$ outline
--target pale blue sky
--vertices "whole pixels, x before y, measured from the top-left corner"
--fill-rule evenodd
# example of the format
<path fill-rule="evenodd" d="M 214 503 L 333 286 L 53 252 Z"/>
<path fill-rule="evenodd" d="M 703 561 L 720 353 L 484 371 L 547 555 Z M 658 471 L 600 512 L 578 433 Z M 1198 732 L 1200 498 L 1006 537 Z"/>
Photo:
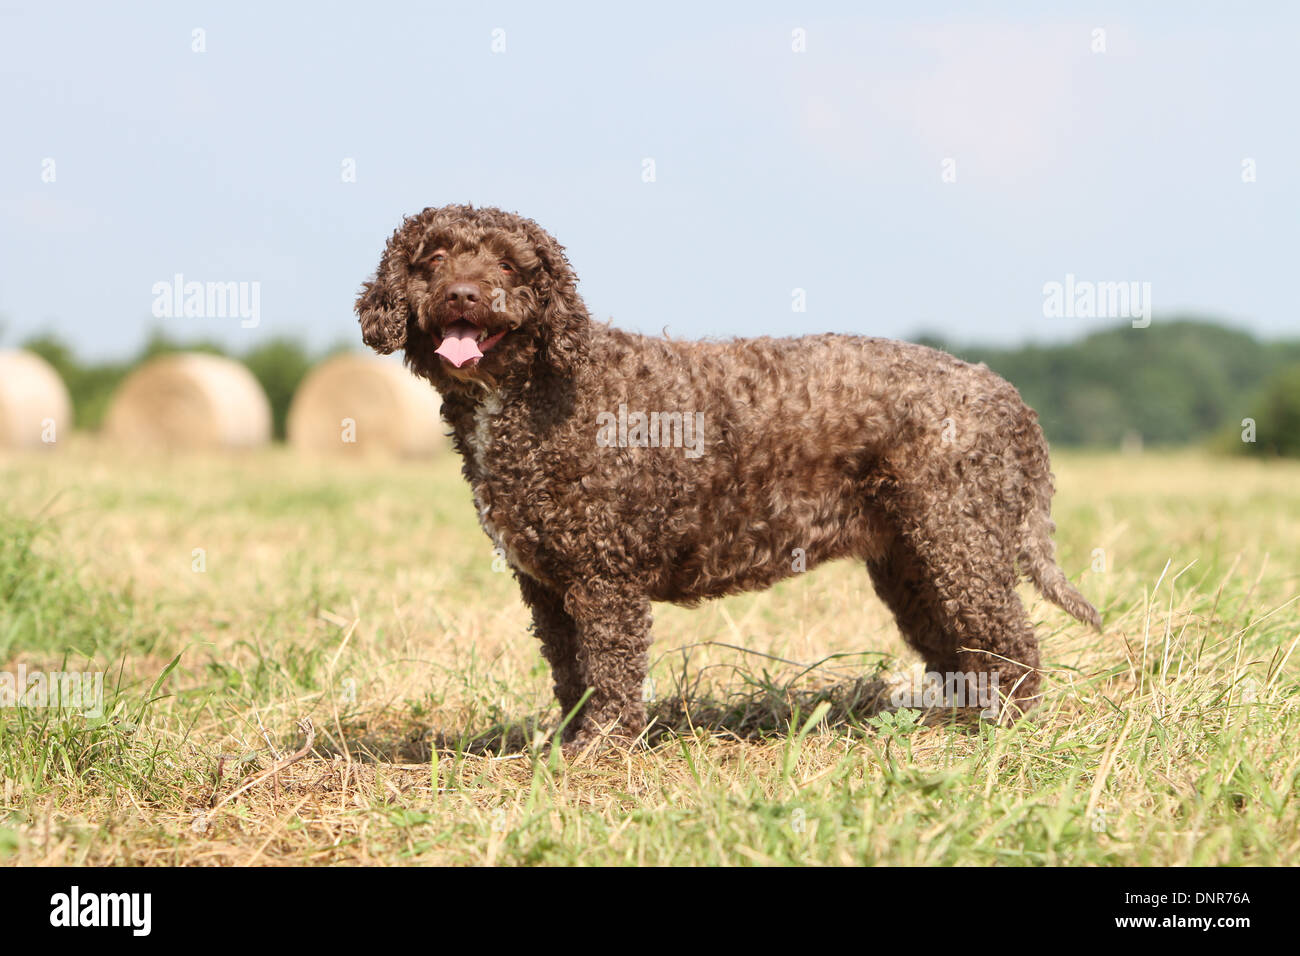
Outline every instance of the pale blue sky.
<path fill-rule="evenodd" d="M 1156 318 L 1182 310 L 1217 316 L 1271 337 L 1299 332 L 1295 284 L 1300 237 L 1298 8 L 1292 4 L 1031 4 L 527 4 L 511 4 L 150 4 L 0 3 L 0 308 L 7 344 L 43 329 L 63 334 L 88 359 L 129 354 L 157 324 L 176 337 L 209 337 L 240 349 L 272 334 L 301 335 L 317 347 L 357 335 L 350 303 L 401 215 L 453 201 L 504 206 L 534 217 L 567 245 L 592 312 L 625 327 L 690 336 L 832 330 L 905 337 L 926 328 L 961 341 L 1061 340 L 1113 320 L 1044 318 L 1042 285 L 1071 273 L 1085 280 L 1150 282 Z M 154 319 L 152 285 L 178 273 L 192 280 L 260 282 L 262 320 L 254 330 L 231 318 Z M 807 289 L 807 313 L 791 313 L 791 289 Z M 791 52 L 792 29 L 807 30 L 807 52 Z M 340 182 L 344 159 L 356 159 L 357 182 Z M 1256 161 L 1258 182 L 1242 183 L 1243 159 Z M 655 160 L 658 181 L 642 183 L 643 158 Z M 1106 30 L 1106 53 L 1090 52 L 1096 27 Z M 191 52 L 193 28 L 205 30 L 206 53 Z M 957 182 L 940 180 L 944 158 L 955 159 Z M 55 182 L 41 182 L 43 160 L 55 160 Z M 493 29 L 504 30 L 505 52 L 493 53 Z"/>

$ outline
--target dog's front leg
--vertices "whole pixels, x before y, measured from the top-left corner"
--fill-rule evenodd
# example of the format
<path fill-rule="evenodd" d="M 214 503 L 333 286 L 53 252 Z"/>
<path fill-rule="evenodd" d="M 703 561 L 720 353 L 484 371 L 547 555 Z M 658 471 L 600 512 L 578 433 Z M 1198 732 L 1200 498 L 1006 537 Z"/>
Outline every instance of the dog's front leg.
<path fill-rule="evenodd" d="M 607 736 L 613 741 L 629 743 L 645 728 L 646 718 L 643 687 L 648 672 L 651 637 L 650 602 L 641 591 L 625 583 L 598 579 L 591 579 L 570 587 L 565 598 L 565 608 L 577 624 L 577 659 L 583 679 L 591 694 L 567 738 L 566 749 L 582 750 L 597 737 Z"/>
<path fill-rule="evenodd" d="M 577 706 L 586 690 L 577 656 L 577 624 L 565 609 L 562 595 L 522 572 L 516 572 L 522 598 L 532 613 L 532 631 L 542 644 L 542 654 L 551 666 L 554 684 L 553 689 L 560 706 L 562 718 L 567 717 Z M 573 738 L 578 720 L 576 716 L 565 728 L 565 740 Z"/>

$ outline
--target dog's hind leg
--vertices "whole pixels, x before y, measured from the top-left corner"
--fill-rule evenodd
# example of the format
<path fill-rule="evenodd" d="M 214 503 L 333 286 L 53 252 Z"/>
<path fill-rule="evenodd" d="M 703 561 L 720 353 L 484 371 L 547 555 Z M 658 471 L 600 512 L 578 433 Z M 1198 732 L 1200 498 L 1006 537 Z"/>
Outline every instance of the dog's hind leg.
<path fill-rule="evenodd" d="M 1040 653 L 1037 640 L 1018 595 L 1011 585 L 975 590 L 960 596 L 946 613 L 958 647 L 958 674 L 965 673 L 968 692 L 982 691 L 980 705 L 1002 722 L 1013 722 L 1041 701 Z"/>
<path fill-rule="evenodd" d="M 946 631 L 946 622 L 935 591 L 923 574 L 918 559 L 904 546 L 897 541 L 886 554 L 867 561 L 867 568 L 877 595 L 891 612 L 905 641 L 921 655 L 928 671 L 947 672 L 955 670 L 957 663 L 954 643 Z"/>
<path fill-rule="evenodd" d="M 1000 719 L 1013 720 L 1038 703 L 1040 684 L 1038 643 L 1015 589 L 1016 573 L 1010 554 L 1003 555 L 987 530 L 968 519 L 938 527 L 920 528 L 898 534 L 886 553 L 867 562 L 876 592 L 893 613 L 904 639 L 922 655 L 928 671 L 938 673 L 946 688 L 962 687 L 966 698 L 964 706 L 996 711 Z"/>

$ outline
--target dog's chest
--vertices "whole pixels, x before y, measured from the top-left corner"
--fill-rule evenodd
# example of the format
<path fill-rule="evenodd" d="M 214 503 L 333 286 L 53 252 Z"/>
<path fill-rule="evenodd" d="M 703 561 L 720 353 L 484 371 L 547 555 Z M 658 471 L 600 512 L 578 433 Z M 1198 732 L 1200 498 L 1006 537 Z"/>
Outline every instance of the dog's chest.
<path fill-rule="evenodd" d="M 500 473 L 500 456 L 507 451 L 500 446 L 498 435 L 503 408 L 500 398 L 490 394 L 476 408 L 471 428 L 466 435 L 464 445 L 473 477 L 471 487 L 481 526 L 510 564 L 535 578 L 541 577 L 521 552 L 528 550 L 520 547 L 520 515 L 504 505 L 509 489 L 500 486 L 505 479 Z"/>
<path fill-rule="evenodd" d="M 485 474 L 489 464 L 489 455 L 492 446 L 494 421 L 503 411 L 503 404 L 499 396 L 489 394 L 475 409 L 471 428 L 466 439 L 466 448 L 471 460 L 472 471 L 476 474 Z"/>

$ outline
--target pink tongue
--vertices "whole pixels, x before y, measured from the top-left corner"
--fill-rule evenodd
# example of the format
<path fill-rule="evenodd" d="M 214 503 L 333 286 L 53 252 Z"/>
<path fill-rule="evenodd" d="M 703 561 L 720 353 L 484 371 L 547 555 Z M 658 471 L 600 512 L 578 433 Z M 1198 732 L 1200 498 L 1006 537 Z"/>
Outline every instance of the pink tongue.
<path fill-rule="evenodd" d="M 483 354 L 476 341 L 480 330 L 470 322 L 458 321 L 446 328 L 446 336 L 435 352 L 458 368 L 473 360 L 480 358 Z"/>

